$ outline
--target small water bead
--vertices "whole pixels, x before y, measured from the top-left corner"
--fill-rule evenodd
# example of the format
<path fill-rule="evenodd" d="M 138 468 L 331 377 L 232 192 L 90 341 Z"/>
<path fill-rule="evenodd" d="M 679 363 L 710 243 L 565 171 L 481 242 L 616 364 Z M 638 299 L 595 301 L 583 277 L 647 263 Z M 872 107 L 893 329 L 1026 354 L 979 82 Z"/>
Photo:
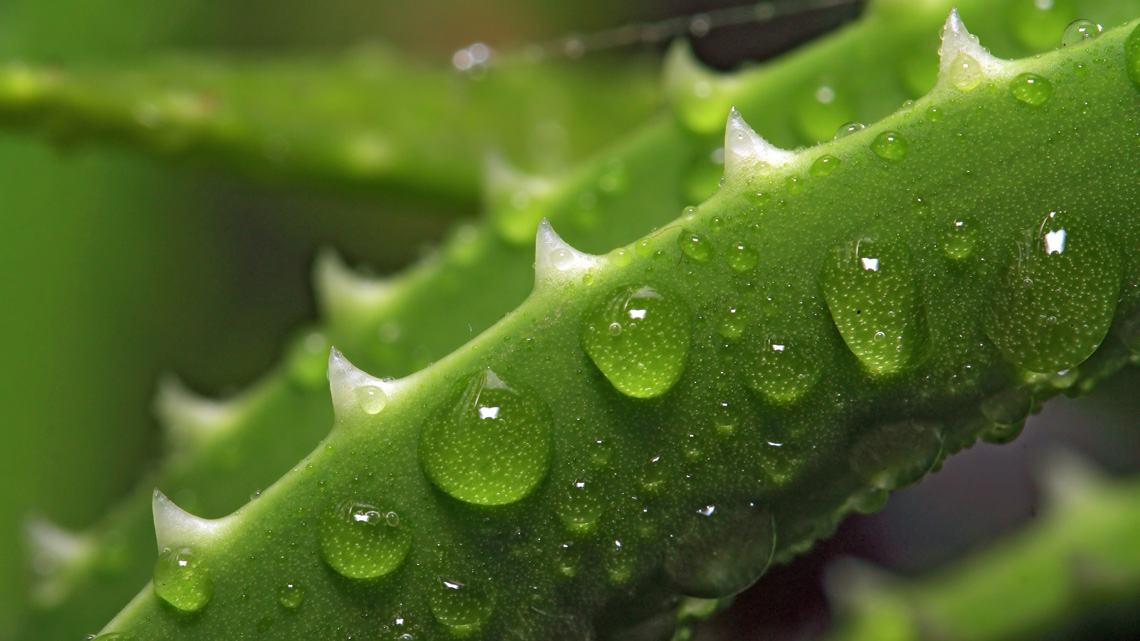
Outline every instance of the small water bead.
<path fill-rule="evenodd" d="M 678 243 L 684 255 L 689 259 L 699 263 L 707 263 L 713 256 L 714 250 L 710 241 L 700 234 L 689 232 L 683 232 L 678 238 Z"/>
<path fill-rule="evenodd" d="M 1062 46 L 1067 47 L 1076 46 L 1095 39 L 1099 37 L 1103 30 L 1102 26 L 1090 20 L 1084 19 L 1078 19 L 1069 24 L 1065 29 L 1062 36 Z"/>
<path fill-rule="evenodd" d="M 1017 75 L 1011 82 L 1010 87 L 1011 94 L 1019 101 L 1031 106 L 1040 106 L 1049 100 L 1053 91 L 1051 83 L 1042 76 L 1028 72 Z"/>
<path fill-rule="evenodd" d="M 450 628 L 452 632 L 461 635 L 473 632 L 482 626 L 492 616 L 494 609 L 494 602 L 491 593 L 489 581 L 475 579 L 455 573 L 445 573 L 437 576 L 436 584 L 429 593 L 429 605 L 433 615 L 438 622 Z"/>
<path fill-rule="evenodd" d="M 866 127 L 864 124 L 856 122 L 849 122 L 840 126 L 834 135 L 834 139 L 837 140 L 849 136 L 862 130 Z"/>
<path fill-rule="evenodd" d="M 588 447 L 588 453 L 592 466 L 596 469 L 602 469 L 608 466 L 612 460 L 613 456 L 614 448 L 611 440 L 598 438 L 592 441 Z"/>
<path fill-rule="evenodd" d="M 603 562 L 604 569 L 610 582 L 615 585 L 622 585 L 630 580 L 636 567 L 636 555 L 629 549 L 630 543 L 619 540 L 614 540 L 607 545 Z"/>
<path fill-rule="evenodd" d="M 373 385 L 362 385 L 354 389 L 354 396 L 357 403 L 364 412 L 371 415 L 376 415 L 386 406 L 387 400 L 387 395 L 380 387 Z"/>
<path fill-rule="evenodd" d="M 652 492 L 658 490 L 665 484 L 666 476 L 666 467 L 663 456 L 654 456 L 645 464 L 639 472 L 639 484 L 643 490 Z"/>
<path fill-rule="evenodd" d="M 927 110 L 925 115 L 927 120 L 932 123 L 941 121 L 944 115 L 941 109 L 935 106 L 930 106 Z"/>
<path fill-rule="evenodd" d="M 984 73 L 978 60 L 966 53 L 959 53 L 954 59 L 949 72 L 950 80 L 957 89 L 964 92 L 969 92 L 978 87 L 984 78 Z"/>
<path fill-rule="evenodd" d="M 687 305 L 671 291 L 648 285 L 618 286 L 596 297 L 584 311 L 579 330 L 581 345 L 594 363 L 618 391 L 635 398 L 652 398 L 666 393 L 680 378 L 687 364 L 692 334 L 692 320 Z M 623 331 L 616 337 L 607 330 L 612 323 L 620 323 Z"/>
<path fill-rule="evenodd" d="M 742 241 L 731 244 L 725 257 L 730 268 L 737 273 L 743 273 L 754 269 L 758 263 L 758 254 L 745 242 Z"/>
<path fill-rule="evenodd" d="M 771 512 L 749 503 L 728 506 L 704 505 L 697 507 L 676 540 L 675 546 L 667 554 L 664 567 L 671 580 L 685 595 L 703 598 L 723 598 L 739 593 L 753 584 L 764 574 L 771 562 L 775 548 L 775 528 Z"/>
<path fill-rule="evenodd" d="M 629 249 L 623 248 L 619 248 L 610 252 L 607 255 L 608 260 L 616 267 L 625 267 L 632 263 L 633 257 L 632 253 Z"/>
<path fill-rule="evenodd" d="M 952 221 L 943 239 L 942 248 L 946 255 L 955 260 L 965 260 L 973 254 L 978 239 L 978 226 L 972 217 L 964 216 Z"/>
<path fill-rule="evenodd" d="M 825 154 L 814 161 L 809 170 L 810 175 L 817 177 L 823 177 L 832 173 L 840 164 L 840 160 L 833 155 Z"/>
<path fill-rule="evenodd" d="M 744 312 L 740 308 L 734 307 L 729 307 L 721 316 L 717 325 L 718 333 L 727 340 L 736 340 L 743 334 L 747 324 Z"/>
<path fill-rule="evenodd" d="M 557 496 L 555 511 L 566 528 L 575 533 L 588 533 L 593 531 L 606 506 L 604 499 L 596 483 L 584 478 L 576 478 L 567 487 L 563 487 Z"/>
<path fill-rule="evenodd" d="M 998 392 L 984 400 L 980 407 L 982 414 L 989 420 L 998 425 L 1014 425 L 1024 422 L 1032 409 L 1033 399 L 1031 391 L 1024 387 L 1013 387 Z"/>
<path fill-rule="evenodd" d="M 904 159 L 907 155 L 909 151 L 909 144 L 903 136 L 897 132 L 892 131 L 888 131 L 879 134 L 872 142 L 870 148 L 879 157 L 892 162 L 898 162 Z"/>
<path fill-rule="evenodd" d="M 1045 50 L 1054 47 L 1056 34 L 1063 31 L 1067 25 L 1075 19 L 1077 15 L 1073 0 L 1011 0 L 1007 6 L 1006 16 L 1008 25 L 1016 41 L 1024 47 L 1034 50 Z"/>
<path fill-rule="evenodd" d="M 207 567 L 195 551 L 189 547 L 178 548 L 165 548 L 159 555 L 154 567 L 153 576 L 154 593 L 161 599 L 177 609 L 186 612 L 196 612 L 206 606 L 214 595 L 214 584 Z"/>
<path fill-rule="evenodd" d="M 281 586 L 278 592 L 278 603 L 287 610 L 295 610 L 299 608 L 304 601 L 305 595 L 305 589 L 300 585 L 292 581 Z"/>
<path fill-rule="evenodd" d="M 778 404 L 792 403 L 801 398 L 817 384 L 823 372 L 823 365 L 807 342 L 782 338 L 765 340 L 753 347 L 748 356 L 745 379 L 749 387 L 770 402 Z"/>
<path fill-rule="evenodd" d="M 503 505 L 523 499 L 546 477 L 551 453 L 550 414 L 544 402 L 533 391 L 511 388 L 490 370 L 483 370 L 460 381 L 454 387 L 450 398 L 435 409 L 426 420 L 420 434 L 419 453 L 424 470 L 439 489 L 459 500 L 480 505 Z M 603 333 L 613 340 L 607 329 Z"/>
<path fill-rule="evenodd" d="M 554 560 L 554 568 L 560 575 L 567 578 L 571 578 L 577 575 L 579 569 L 580 559 L 580 555 L 572 542 L 565 542 L 558 545 L 555 551 Z"/>
<path fill-rule="evenodd" d="M 1092 226 L 1093 220 L 1068 212 L 1049 212 L 1040 224 L 1026 232 L 1027 242 L 1007 249 L 1001 264 L 1002 272 L 991 287 L 988 311 L 983 320 L 988 334 L 1007 361 L 1025 370 L 1048 373 L 1071 369 L 1089 357 L 1103 341 L 1114 316 L 1121 279 L 1120 257 L 1111 235 Z"/>
<path fill-rule="evenodd" d="M 926 330 L 919 286 L 912 276 L 915 272 L 914 262 L 906 248 L 898 241 L 872 241 L 864 239 L 857 242 L 841 244 L 830 248 L 821 279 L 823 292 L 834 322 L 849 349 L 873 375 L 889 375 L 899 372 L 917 360 L 926 345 Z"/>
<path fill-rule="evenodd" d="M 794 196 L 802 193 L 804 188 L 803 180 L 795 176 L 790 176 L 785 179 L 786 188 L 789 194 Z"/>
<path fill-rule="evenodd" d="M 322 556 L 328 565 L 345 577 L 357 579 L 369 579 L 383 576 L 393 571 L 402 564 L 411 546 L 413 535 L 408 526 L 390 526 L 385 515 L 390 512 L 368 504 L 348 500 L 336 504 L 327 510 L 322 518 L 320 526 L 320 545 Z"/>
<path fill-rule="evenodd" d="M 712 218 L 709 222 L 709 230 L 714 233 L 717 233 L 724 229 L 725 224 L 725 220 L 721 217 L 717 216 Z"/>
<path fill-rule="evenodd" d="M 910 421 L 903 421 L 874 427 L 862 434 L 850 449 L 850 468 L 871 487 L 891 491 L 913 484 L 927 474 L 939 461 L 942 449 L 941 431 L 931 425 Z"/>

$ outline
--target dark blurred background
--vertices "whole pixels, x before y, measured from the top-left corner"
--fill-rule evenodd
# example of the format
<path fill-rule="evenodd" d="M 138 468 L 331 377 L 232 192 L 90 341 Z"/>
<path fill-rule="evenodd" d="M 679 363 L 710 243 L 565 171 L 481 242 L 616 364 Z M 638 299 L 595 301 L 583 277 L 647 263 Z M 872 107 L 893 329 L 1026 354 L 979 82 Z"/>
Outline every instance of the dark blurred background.
<path fill-rule="evenodd" d="M 66 527 L 83 528 L 126 492 L 158 455 L 159 434 L 149 411 L 156 379 L 162 372 L 175 372 L 193 388 L 214 396 L 242 388 L 274 364 L 291 329 L 315 317 L 308 272 L 316 248 L 328 244 L 382 273 L 400 268 L 437 239 L 455 214 L 400 203 L 258 184 L 206 170 L 150 161 L 128 151 L 90 147 L 62 148 L 31 138 L 0 131 L 0 377 L 3 408 L 0 429 L 0 637 L 23 599 L 18 522 L 29 511 L 41 512 Z M 364 0 L 202 0 L 116 0 L 113 4 L 73 0 L 6 0 L 0 4 L 0 59 L 38 62 L 111 61 L 170 51 L 233 52 L 256 55 L 338 53 L 364 42 L 381 40 L 445 66 L 455 50 L 480 40 L 502 51 L 633 23 L 687 17 L 741 3 L 702 1 L 527 0 L 384 2 Z M 1133 472 L 1140 463 L 1139 413 L 1125 402 L 1140 380 L 1130 373 L 1088 399 L 1052 403 L 1012 446 L 980 446 L 954 459 L 921 486 L 896 494 L 881 514 L 849 520 L 834 539 L 790 567 L 778 569 L 738 600 L 737 607 L 701 633 L 713 637 L 748 639 L 805 639 L 825 628 L 828 618 L 821 580 L 824 568 L 841 555 L 857 555 L 904 574 L 915 575 L 1033 520 L 1040 497 L 1029 464 L 1058 443 L 1079 449 L 1115 473 Z M 697 56 L 721 69 L 774 56 L 849 21 L 861 11 L 861 2 L 750 25 L 722 28 L 692 39 Z M 661 42 L 639 47 L 662 50 Z"/>

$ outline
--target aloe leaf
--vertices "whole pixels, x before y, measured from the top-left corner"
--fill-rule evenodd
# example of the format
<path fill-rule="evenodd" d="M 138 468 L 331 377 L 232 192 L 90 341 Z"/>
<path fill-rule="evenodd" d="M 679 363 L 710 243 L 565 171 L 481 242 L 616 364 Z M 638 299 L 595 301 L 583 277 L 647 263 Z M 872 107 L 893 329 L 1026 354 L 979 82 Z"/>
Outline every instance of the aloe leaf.
<path fill-rule="evenodd" d="M 1130 293 L 1136 270 L 1128 205 L 1135 189 L 1130 124 L 1138 107 L 1127 28 L 1037 59 L 1008 63 L 991 57 L 952 19 L 947 28 L 941 78 L 933 93 L 862 132 L 795 154 L 771 148 L 734 113 L 726 137 L 726 184 L 703 206 L 629 249 L 637 256 L 628 264 L 580 253 L 540 226 L 535 292 L 519 309 L 450 357 L 397 382 L 371 378 L 334 353 L 329 367 L 338 425 L 318 450 L 257 499 L 225 519 L 207 523 L 155 497 L 160 556 L 155 586 L 146 588 L 106 629 L 140 638 L 207 638 L 271 632 L 278 637 L 400 635 L 408 624 L 421 635 L 575 637 L 649 624 L 681 596 L 726 597 L 831 529 L 837 517 L 884 492 L 914 481 L 1015 413 L 1005 402 L 987 403 L 1016 389 L 1037 400 L 1108 374 L 1129 359 L 1122 332 L 1137 303 Z M 838 162 L 825 176 L 809 172 L 825 154 Z"/>
<path fill-rule="evenodd" d="M 88 139 L 124 144 L 161 156 L 224 166 L 264 178 L 432 196 L 436 200 L 470 205 L 478 199 L 479 171 L 470 160 L 496 148 L 529 168 L 546 170 L 567 166 L 646 118 L 658 103 L 657 83 L 645 63 L 627 59 L 621 64 L 506 61 L 488 73 L 474 74 L 417 63 L 384 48 L 374 47 L 335 59 L 243 60 L 183 56 L 149 60 L 131 67 L 87 65 L 56 67 L 11 63 L 0 69 L 0 123 L 10 128 L 31 129 L 64 145 Z"/>

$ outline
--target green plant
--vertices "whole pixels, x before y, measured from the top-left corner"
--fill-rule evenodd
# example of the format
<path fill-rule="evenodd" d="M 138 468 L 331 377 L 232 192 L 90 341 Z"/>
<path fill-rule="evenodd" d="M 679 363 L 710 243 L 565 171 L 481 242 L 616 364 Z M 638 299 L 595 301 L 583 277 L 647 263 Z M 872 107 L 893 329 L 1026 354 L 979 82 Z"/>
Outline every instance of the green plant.
<path fill-rule="evenodd" d="M 1064 389 L 1085 389 L 1129 359 L 1133 235 L 1126 221 L 1133 185 L 1129 125 L 1138 95 L 1127 79 L 1126 29 L 1036 60 L 1001 64 L 953 29 L 935 92 L 866 130 L 794 154 L 770 148 L 734 113 L 724 147 L 726 182 L 709 201 L 665 225 L 683 195 L 653 186 L 686 184 L 691 193 L 710 192 L 721 169 L 707 159 L 728 104 L 754 110 L 784 104 L 770 135 L 807 141 L 853 117 L 871 119 L 905 97 L 865 83 L 811 110 L 794 109 L 773 89 L 790 76 L 805 77 L 809 97 L 819 77 L 869 65 L 851 52 L 873 37 L 917 35 L 937 14 L 884 1 L 861 25 L 793 60 L 736 77 L 714 78 L 675 54 L 671 78 L 677 112 L 557 179 L 529 178 L 501 168 L 492 172 L 490 225 L 461 232 L 441 256 L 392 283 L 365 283 L 326 260 L 318 270 L 329 328 L 300 338 L 280 374 L 232 403 L 216 407 L 168 390 L 159 405 L 181 443 L 162 480 L 218 492 L 217 505 L 235 502 L 231 489 L 200 481 L 224 471 L 233 486 L 260 486 L 279 459 L 246 464 L 271 444 L 311 450 L 329 412 L 318 400 L 330 340 L 377 374 L 404 375 L 436 359 L 436 364 L 397 382 L 371 378 L 334 353 L 330 368 L 337 427 L 308 459 L 233 517 L 212 523 L 190 517 L 156 495 L 160 556 L 155 576 L 166 606 L 147 589 L 107 628 L 139 638 L 271 633 L 279 637 L 402 634 L 397 618 L 426 635 L 583 636 L 595 620 L 609 634 L 635 624 L 641 634 L 675 623 L 678 592 L 710 600 L 725 597 L 755 580 L 772 559 L 785 560 L 828 532 L 845 512 L 879 507 L 889 490 L 914 481 L 978 437 L 1009 439 L 1036 403 Z M 77 574 L 122 572 L 106 543 L 138 531 L 114 524 L 69 552 Z M 526 292 L 529 234 L 540 227 L 534 292 L 519 309 L 450 357 L 471 317 L 488 325 Z M 466 318 L 443 317 L 460 295 L 494 279 L 503 291 L 465 304 Z M 567 220 L 578 244 L 607 256 L 581 255 L 539 220 Z M 269 429 L 284 422 L 301 426 L 289 443 Z M 88 604 L 105 585 L 93 580 L 77 600 Z M 903 75 L 921 85 L 921 63 Z M 1085 292 L 1086 300 L 1061 298 L 1066 289 Z M 686 600 L 681 615 L 709 605 Z M 1090 208 L 1089 193 L 1113 194 Z M 634 242 L 655 221 L 665 228 Z"/>

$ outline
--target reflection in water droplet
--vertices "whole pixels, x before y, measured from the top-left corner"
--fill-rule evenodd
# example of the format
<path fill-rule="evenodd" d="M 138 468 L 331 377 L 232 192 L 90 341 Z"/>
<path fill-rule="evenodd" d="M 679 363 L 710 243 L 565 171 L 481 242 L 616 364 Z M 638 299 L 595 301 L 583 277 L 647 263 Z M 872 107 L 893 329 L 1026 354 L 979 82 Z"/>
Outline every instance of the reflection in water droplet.
<path fill-rule="evenodd" d="M 679 380 L 687 363 L 692 330 L 692 321 L 687 307 L 681 299 L 668 290 L 645 285 L 641 286 L 620 286 L 596 297 L 583 313 L 580 328 L 580 341 L 585 351 L 614 387 L 624 394 L 638 398 L 651 398 L 665 393 Z M 620 323 L 623 331 L 615 337 L 608 329 L 614 323 Z"/>
<path fill-rule="evenodd" d="M 179 610 L 186 612 L 196 612 L 206 606 L 214 595 L 214 584 L 207 567 L 191 547 L 165 548 L 159 555 L 154 567 L 153 576 L 154 593 L 161 599 Z"/>
<path fill-rule="evenodd" d="M 1104 339 L 1114 317 L 1121 279 L 1120 257 L 1111 235 L 1092 226 L 1092 220 L 1067 212 L 1049 212 L 1037 227 L 1026 232 L 1027 241 L 1007 250 L 1001 264 L 1003 272 L 991 287 L 989 312 L 984 318 L 987 332 L 1005 358 L 1018 367 L 1034 372 L 1050 373 L 1073 368 L 1091 355 Z"/>
<path fill-rule="evenodd" d="M 454 498 L 479 505 L 501 505 L 515 502 L 527 496 L 547 475 L 551 449 L 549 409 L 534 392 L 510 387 L 490 370 L 484 370 L 458 382 L 452 390 L 450 398 L 437 407 L 426 419 L 420 434 L 419 453 L 424 470 L 437 487 Z"/>
<path fill-rule="evenodd" d="M 665 559 L 665 572 L 684 594 L 702 598 L 721 598 L 733 595 L 747 588 L 762 576 L 770 564 L 775 548 L 775 529 L 772 515 L 766 510 L 751 503 L 724 506 L 702 505 L 693 511 L 693 516 L 682 525 L 683 529 Z"/>
<path fill-rule="evenodd" d="M 871 150 L 878 156 L 883 159 L 895 162 L 903 160 L 907 155 L 909 151 L 909 143 L 898 132 L 888 131 L 878 135 L 871 144 Z"/>
<path fill-rule="evenodd" d="M 412 532 L 406 525 L 395 527 L 388 525 L 385 516 L 386 511 L 369 504 L 350 501 L 343 501 L 332 506 L 322 517 L 320 528 L 320 544 L 322 556 L 329 566 L 345 577 L 360 579 L 375 578 L 390 573 L 401 565 L 407 555 L 412 542 Z"/>
<path fill-rule="evenodd" d="M 899 372 L 919 359 L 926 342 L 926 329 L 919 285 L 912 277 L 916 268 L 908 250 L 899 241 L 881 242 L 862 240 L 831 247 L 821 279 L 825 299 L 836 326 L 850 350 L 873 375 L 887 375 Z"/>

